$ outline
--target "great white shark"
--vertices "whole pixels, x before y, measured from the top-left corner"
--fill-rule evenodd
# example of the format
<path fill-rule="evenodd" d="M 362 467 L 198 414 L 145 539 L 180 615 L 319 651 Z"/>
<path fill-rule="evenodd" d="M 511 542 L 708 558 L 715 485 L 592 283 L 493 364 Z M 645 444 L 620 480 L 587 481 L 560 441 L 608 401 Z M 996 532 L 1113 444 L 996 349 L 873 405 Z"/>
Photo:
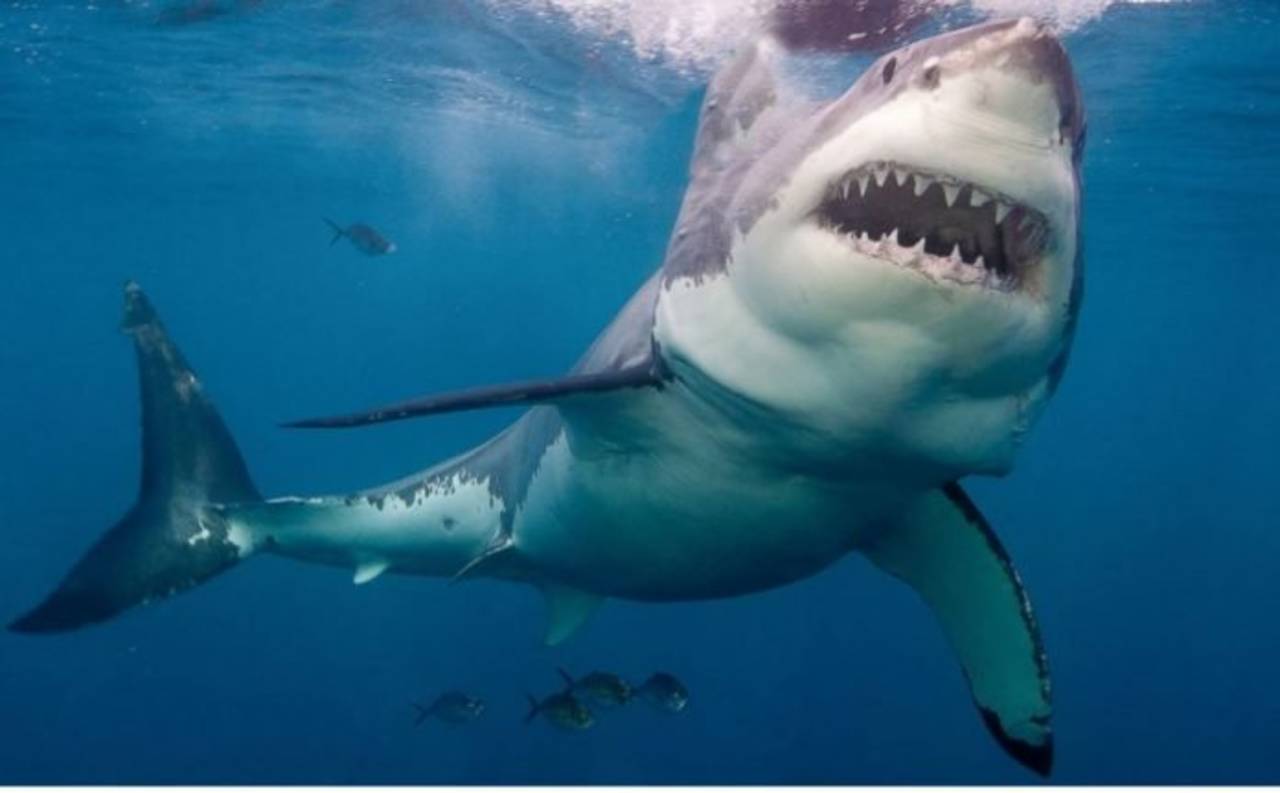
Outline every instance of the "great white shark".
<path fill-rule="evenodd" d="M 143 443 L 141 491 L 135 506 L 87 551 L 52 594 L 10 628 L 33 633 L 71 630 L 190 588 L 260 552 L 349 568 L 359 584 L 385 573 L 517 580 L 542 588 L 549 603 L 548 643 L 564 640 L 607 598 L 666 601 L 727 597 L 794 583 L 856 551 L 913 588 L 932 610 L 957 655 L 985 725 L 1015 760 L 1044 775 L 1052 766 L 1051 687 L 1040 635 L 1023 585 L 1000 541 L 958 482 L 967 475 L 1004 475 L 1064 372 L 1082 295 L 1080 167 L 1086 124 L 1069 57 L 1050 30 L 1029 18 L 989 23 L 916 42 L 881 57 L 842 95 L 825 103 L 802 98 L 781 74 L 777 44 L 758 41 L 715 76 L 703 100 L 688 187 L 664 262 L 565 377 L 435 395 L 353 415 L 297 422 L 294 426 L 351 426 L 491 405 L 530 404 L 518 422 L 473 450 L 386 486 L 349 495 L 262 499 L 229 432 L 139 286 L 126 285 L 123 328 L 135 345 L 141 382 Z"/>

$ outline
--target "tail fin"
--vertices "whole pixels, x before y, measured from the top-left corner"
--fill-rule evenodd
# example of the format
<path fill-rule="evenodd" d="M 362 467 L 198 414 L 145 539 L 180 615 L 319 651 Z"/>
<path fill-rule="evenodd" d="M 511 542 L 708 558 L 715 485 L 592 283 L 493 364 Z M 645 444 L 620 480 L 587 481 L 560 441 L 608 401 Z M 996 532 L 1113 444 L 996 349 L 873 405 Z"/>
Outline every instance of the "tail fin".
<path fill-rule="evenodd" d="M 567 670 L 562 667 L 557 667 L 557 671 L 565 683 L 567 691 L 572 691 L 575 685 L 575 681 L 572 675 Z"/>
<path fill-rule="evenodd" d="M 416 715 L 414 723 L 415 726 L 419 726 L 432 714 L 432 709 L 417 703 L 410 703 L 416 712 Z"/>
<path fill-rule="evenodd" d="M 325 222 L 330 226 L 333 231 L 334 235 L 330 242 L 331 246 L 337 243 L 346 233 L 344 229 L 338 224 L 328 218 L 324 218 Z"/>
<path fill-rule="evenodd" d="M 177 347 L 171 342 L 153 308 L 136 282 L 126 284 L 122 330 L 133 338 L 140 378 L 142 409 L 142 464 L 140 493 L 133 507 L 86 552 L 46 601 L 12 623 L 9 629 L 25 633 L 46 633 L 70 630 L 108 619 L 133 606 L 189 589 L 234 565 L 245 551 L 232 539 L 226 522 L 206 505 L 261 500 L 232 437 Z"/>
<path fill-rule="evenodd" d="M 524 723 L 527 724 L 531 722 L 536 718 L 540 711 L 540 705 L 536 697 L 530 694 L 525 694 L 529 704 L 529 709 L 524 719 Z"/>

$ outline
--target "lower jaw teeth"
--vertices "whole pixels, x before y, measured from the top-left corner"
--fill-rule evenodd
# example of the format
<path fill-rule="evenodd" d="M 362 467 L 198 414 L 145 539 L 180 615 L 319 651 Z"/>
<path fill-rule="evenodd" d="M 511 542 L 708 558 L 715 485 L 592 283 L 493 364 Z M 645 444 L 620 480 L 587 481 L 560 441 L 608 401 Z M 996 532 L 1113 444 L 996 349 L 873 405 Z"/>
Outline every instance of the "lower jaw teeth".
<path fill-rule="evenodd" d="M 969 285 L 981 285 L 993 288 L 1007 289 L 1011 287 L 1011 283 L 997 273 L 986 268 L 984 259 L 981 255 L 971 264 L 962 260 L 958 243 L 947 257 L 924 252 L 925 241 L 922 237 L 914 246 L 907 247 L 891 239 L 901 239 L 891 234 L 874 241 L 864 232 L 849 236 L 858 252 L 914 270 L 934 280 L 947 280 Z"/>

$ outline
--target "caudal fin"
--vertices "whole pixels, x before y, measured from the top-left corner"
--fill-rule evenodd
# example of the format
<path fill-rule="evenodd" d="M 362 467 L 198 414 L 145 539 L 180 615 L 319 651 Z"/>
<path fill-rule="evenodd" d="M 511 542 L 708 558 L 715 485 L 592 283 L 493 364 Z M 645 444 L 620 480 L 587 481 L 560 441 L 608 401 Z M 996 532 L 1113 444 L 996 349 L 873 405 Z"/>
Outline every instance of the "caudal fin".
<path fill-rule="evenodd" d="M 334 235 L 331 240 L 331 246 L 337 243 L 346 233 L 344 229 L 341 226 L 330 219 L 324 218 L 325 222 L 331 227 Z"/>
<path fill-rule="evenodd" d="M 416 712 L 414 724 L 415 726 L 419 726 L 432 714 L 432 709 L 417 703 L 410 703 Z"/>
<path fill-rule="evenodd" d="M 540 707 L 538 699 L 530 694 L 525 694 L 529 705 L 529 709 L 524 719 L 524 723 L 528 724 L 536 718 L 540 711 Z"/>
<path fill-rule="evenodd" d="M 194 587 L 235 564 L 245 551 L 232 538 L 227 524 L 210 505 L 261 500 L 234 440 L 178 348 L 172 343 L 149 301 L 135 282 L 125 285 L 123 331 L 133 338 L 140 379 L 142 410 L 142 464 L 140 493 L 133 507 L 82 556 L 51 595 L 8 627 L 22 633 L 47 633 L 71 630 L 108 619 L 129 608 Z"/>
<path fill-rule="evenodd" d="M 567 691 L 572 691 L 575 685 L 575 679 L 564 667 L 557 667 L 557 671 L 558 673 L 565 683 Z"/>

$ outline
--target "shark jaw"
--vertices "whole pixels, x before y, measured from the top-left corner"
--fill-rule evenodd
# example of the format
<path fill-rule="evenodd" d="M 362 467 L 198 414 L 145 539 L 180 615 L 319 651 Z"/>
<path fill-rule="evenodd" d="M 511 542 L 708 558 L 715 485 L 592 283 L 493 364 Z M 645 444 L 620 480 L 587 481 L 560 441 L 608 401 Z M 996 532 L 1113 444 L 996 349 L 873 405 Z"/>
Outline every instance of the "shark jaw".
<path fill-rule="evenodd" d="M 841 324 L 867 319 L 964 326 L 966 335 L 987 340 L 1037 324 L 1044 333 L 1033 342 L 1050 354 L 1060 343 L 1076 273 L 1080 151 L 1083 144 L 1083 118 L 1069 62 L 1058 40 L 1032 20 L 1019 20 L 943 36 L 900 49 L 872 65 L 844 95 L 823 108 L 805 132 L 804 155 L 784 170 L 764 213 L 736 233 L 728 269 L 747 298 L 774 324 L 807 337 L 836 331 Z M 965 306 L 987 311 L 977 321 Z M 953 307 L 936 307 L 942 297 Z"/>
<path fill-rule="evenodd" d="M 665 358 L 679 372 L 690 370 L 759 406 L 782 426 L 792 421 L 803 428 L 772 442 L 796 444 L 795 456 L 846 467 L 868 459 L 935 482 L 971 473 L 1005 473 L 1049 395 L 1069 345 L 1078 292 L 1079 153 L 1083 144 L 1083 117 L 1069 63 L 1057 39 L 1031 20 L 997 23 L 920 42 L 883 56 L 842 96 L 815 109 L 807 119 L 772 117 L 774 142 L 757 155 L 727 214 L 732 224 L 723 279 L 669 289 L 658 304 L 657 337 Z"/>
<path fill-rule="evenodd" d="M 1069 291 L 1074 266 L 1078 200 L 1077 153 L 1084 135 L 1073 78 L 1060 44 L 1045 29 L 1026 19 L 950 45 L 945 36 L 914 50 L 909 46 L 880 60 L 846 95 L 829 106 L 821 123 L 837 131 L 809 154 L 774 200 L 774 221 L 795 226 L 798 240 L 814 229 L 838 239 L 850 266 L 892 265 L 894 269 L 953 289 L 994 292 L 1035 302 L 1048 309 Z M 813 256 L 841 256 L 824 245 L 806 251 Z M 761 230 L 778 232 L 779 226 L 766 222 Z M 803 243 L 791 254 L 805 254 Z"/>

